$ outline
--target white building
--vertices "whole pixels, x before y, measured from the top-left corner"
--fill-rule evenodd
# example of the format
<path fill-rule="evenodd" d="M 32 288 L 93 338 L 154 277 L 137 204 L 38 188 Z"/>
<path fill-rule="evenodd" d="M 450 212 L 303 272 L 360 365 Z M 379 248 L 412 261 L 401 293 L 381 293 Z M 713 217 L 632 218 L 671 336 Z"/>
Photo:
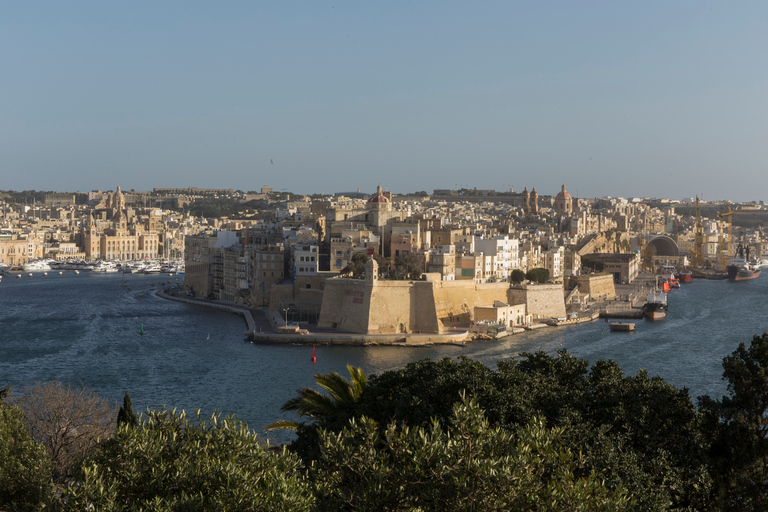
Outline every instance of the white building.
<path fill-rule="evenodd" d="M 497 280 L 506 280 L 513 269 L 519 268 L 519 241 L 516 239 L 511 239 L 506 235 L 492 238 L 487 238 L 475 237 L 475 251 L 482 252 L 484 257 L 483 266 L 484 278 L 487 280 L 493 278 Z"/>
<path fill-rule="evenodd" d="M 299 276 L 304 276 L 317 275 L 318 271 L 318 260 L 319 248 L 317 244 L 296 244 L 293 246 L 294 262 L 294 275 Z"/>

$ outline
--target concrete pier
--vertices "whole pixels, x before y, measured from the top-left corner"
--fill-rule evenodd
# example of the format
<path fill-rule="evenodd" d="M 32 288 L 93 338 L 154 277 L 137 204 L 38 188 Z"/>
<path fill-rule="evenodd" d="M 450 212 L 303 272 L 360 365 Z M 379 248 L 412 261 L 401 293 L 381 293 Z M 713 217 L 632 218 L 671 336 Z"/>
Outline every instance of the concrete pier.
<path fill-rule="evenodd" d="M 224 311 L 242 315 L 246 323 L 247 328 L 246 335 L 248 335 L 256 330 L 256 324 L 250 311 L 246 307 L 235 304 L 228 304 L 220 302 L 181 296 L 167 293 L 163 290 L 160 290 L 155 293 L 159 297 L 170 300 Z"/>

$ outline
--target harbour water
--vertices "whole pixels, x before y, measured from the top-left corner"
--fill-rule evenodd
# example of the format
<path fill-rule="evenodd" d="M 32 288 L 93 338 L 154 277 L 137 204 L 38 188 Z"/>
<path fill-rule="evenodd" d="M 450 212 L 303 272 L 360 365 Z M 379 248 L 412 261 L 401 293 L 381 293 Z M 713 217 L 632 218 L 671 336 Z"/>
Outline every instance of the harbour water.
<path fill-rule="evenodd" d="M 109 400 L 120 402 L 125 391 L 130 392 L 136 410 L 163 405 L 191 411 L 198 408 L 208 415 L 215 409 L 225 414 L 233 413 L 260 432 L 266 424 L 288 416 L 279 409 L 302 386 L 313 386 L 313 374 L 335 371 L 346 375 L 346 364 L 362 367 L 369 374 L 400 368 L 413 360 L 468 356 L 489 365 L 524 352 L 566 350 L 593 363 L 601 359 L 614 359 L 630 375 L 642 369 L 679 387 L 688 387 L 693 398 L 706 394 L 718 397 L 726 393 L 721 361 L 742 342 L 749 343 L 753 335 L 768 331 L 768 277 L 744 282 L 697 280 L 669 293 L 669 314 L 662 322 L 638 321 L 634 333 L 610 332 L 607 323 L 600 321 L 570 327 L 546 328 L 494 341 L 475 341 L 466 346 L 406 347 L 316 347 L 317 362 L 311 363 L 311 346 L 261 346 L 243 342 L 244 320 L 239 316 L 161 299 L 152 293 L 161 287 L 184 280 L 181 276 L 52 272 L 47 275 L 6 275 L 0 283 L 0 388 L 10 385 L 17 388 L 36 381 L 57 380 L 90 387 Z M 278 442 L 290 439 L 290 434 L 272 433 L 269 437 Z"/>

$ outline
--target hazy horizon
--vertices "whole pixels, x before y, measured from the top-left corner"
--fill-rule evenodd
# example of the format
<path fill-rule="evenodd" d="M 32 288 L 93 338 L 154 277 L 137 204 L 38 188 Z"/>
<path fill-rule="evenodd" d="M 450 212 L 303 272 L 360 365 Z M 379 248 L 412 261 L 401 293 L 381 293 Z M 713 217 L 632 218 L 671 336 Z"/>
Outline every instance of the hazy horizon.
<path fill-rule="evenodd" d="M 544 195 L 556 195 L 564 182 L 573 196 L 687 198 L 699 195 L 711 200 L 760 201 L 768 187 L 764 142 L 768 120 L 768 68 L 764 50 L 768 45 L 768 4 L 760 2 L 562 2 L 406 3 L 306 2 L 267 4 L 238 1 L 215 5 L 204 2 L 12 3 L 0 7 L 0 189 L 70 191 L 188 187 L 258 190 L 262 185 L 303 194 L 348 190 L 373 191 L 377 184 L 394 191 L 470 188 L 520 191 L 527 186 Z"/>

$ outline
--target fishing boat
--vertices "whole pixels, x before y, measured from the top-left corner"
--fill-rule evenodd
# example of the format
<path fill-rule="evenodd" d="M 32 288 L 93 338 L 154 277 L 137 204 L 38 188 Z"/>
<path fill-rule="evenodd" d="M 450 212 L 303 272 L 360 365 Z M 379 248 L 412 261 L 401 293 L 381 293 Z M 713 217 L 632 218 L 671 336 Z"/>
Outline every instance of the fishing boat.
<path fill-rule="evenodd" d="M 740 243 L 737 248 L 736 255 L 731 261 L 731 262 L 726 268 L 729 280 L 734 281 L 750 280 L 759 277 L 761 273 L 761 268 L 748 262 L 749 248 L 746 248 L 746 258 L 745 255 L 745 249 Z"/>

